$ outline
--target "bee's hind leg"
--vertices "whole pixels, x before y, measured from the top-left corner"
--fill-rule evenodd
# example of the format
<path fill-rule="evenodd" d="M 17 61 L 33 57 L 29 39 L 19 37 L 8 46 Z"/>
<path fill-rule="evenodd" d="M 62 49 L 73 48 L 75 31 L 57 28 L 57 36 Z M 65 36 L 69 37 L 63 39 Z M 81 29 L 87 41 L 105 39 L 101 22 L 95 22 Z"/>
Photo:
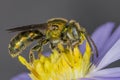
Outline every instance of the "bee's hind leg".
<path fill-rule="evenodd" d="M 35 59 L 35 56 L 32 50 L 30 50 L 29 55 L 29 62 L 32 64 Z"/>
<path fill-rule="evenodd" d="M 39 41 L 38 42 L 35 46 L 31 48 L 29 55 L 29 58 L 30 62 L 33 62 L 35 58 L 34 53 L 35 52 L 39 53 L 38 54 L 37 58 L 41 58 L 40 57 L 42 53 L 41 53 L 43 49 L 43 46 L 49 41 L 47 39 L 43 39 Z"/>
<path fill-rule="evenodd" d="M 39 58 L 41 54 L 42 50 L 42 45 L 38 44 L 33 47 L 31 49 L 29 53 L 29 61 L 32 63 L 34 61 L 35 57 L 34 52 L 37 52 L 38 54 L 37 58 Z"/>

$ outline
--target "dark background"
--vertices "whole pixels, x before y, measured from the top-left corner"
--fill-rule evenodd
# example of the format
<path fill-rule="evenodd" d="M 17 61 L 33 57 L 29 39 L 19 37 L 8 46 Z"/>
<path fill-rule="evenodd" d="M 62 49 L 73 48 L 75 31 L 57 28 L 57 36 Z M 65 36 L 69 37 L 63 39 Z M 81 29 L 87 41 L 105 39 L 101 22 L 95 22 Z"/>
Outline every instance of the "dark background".
<path fill-rule="evenodd" d="M 18 58 L 12 59 L 8 53 L 8 48 L 7 50 L 8 44 L 11 38 L 15 33 L 12 34 L 5 31 L 5 29 L 11 28 L 13 27 L 25 25 L 38 23 L 42 23 L 46 21 L 51 18 L 57 17 L 61 17 L 69 19 L 74 19 L 78 21 L 82 26 L 86 26 L 85 27 L 90 34 L 100 25 L 105 23 L 109 21 L 115 22 L 116 23 L 116 27 L 120 22 L 120 0 L 0 0 L 0 79 L 3 80 L 8 80 L 12 77 L 22 72 L 27 71 L 27 69 L 22 65 L 21 65 L 17 59 Z M 119 63 L 117 63 L 113 65 L 120 65 Z M 26 55 L 28 55 L 27 53 Z"/>

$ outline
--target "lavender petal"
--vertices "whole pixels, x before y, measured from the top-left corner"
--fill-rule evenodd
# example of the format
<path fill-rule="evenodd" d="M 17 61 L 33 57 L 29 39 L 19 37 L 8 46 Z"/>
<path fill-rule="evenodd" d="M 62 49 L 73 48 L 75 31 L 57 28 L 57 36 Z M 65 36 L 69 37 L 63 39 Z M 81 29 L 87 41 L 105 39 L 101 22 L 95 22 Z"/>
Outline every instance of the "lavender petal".
<path fill-rule="evenodd" d="M 103 46 L 107 39 L 109 38 L 114 27 L 114 23 L 113 22 L 109 22 L 105 24 L 104 24 L 97 29 L 92 35 L 92 38 L 95 43 L 97 47 L 99 52 L 100 52 L 100 50 Z"/>
<path fill-rule="evenodd" d="M 112 77 L 114 78 L 108 77 L 97 77 L 99 78 L 95 78 L 95 80 L 120 80 L 120 77 Z"/>
<path fill-rule="evenodd" d="M 119 60 L 120 58 L 120 54 L 119 56 L 120 50 L 120 38 L 113 46 L 105 55 L 100 62 L 97 67 L 96 70 L 99 70 L 105 67 L 115 61 Z"/>
<path fill-rule="evenodd" d="M 12 78 L 11 80 L 32 80 L 28 75 L 28 73 L 23 73 L 21 74 L 20 74 Z"/>
<path fill-rule="evenodd" d="M 109 68 L 97 71 L 95 71 L 89 74 L 89 76 L 94 77 L 120 77 L 120 67 L 115 67 L 117 68 Z"/>
<path fill-rule="evenodd" d="M 89 78 L 81 78 L 79 79 L 76 80 L 95 80 L 97 79 Z"/>
<path fill-rule="evenodd" d="M 99 56 L 101 56 L 101 50 L 103 47 L 103 46 L 108 38 L 109 38 L 114 27 L 114 23 L 113 22 L 109 22 L 105 24 L 104 24 L 97 29 L 92 35 L 92 38 L 97 47 Z M 97 59 L 95 55 L 93 63 L 96 64 L 99 57 Z"/>
<path fill-rule="evenodd" d="M 104 57 L 105 53 L 111 48 L 120 37 L 120 25 L 114 32 L 110 38 L 108 39 L 104 45 L 105 49 L 104 47 L 101 51 L 103 52 L 99 53 L 102 55 L 100 55 L 98 60 L 96 60 L 97 64 L 99 64 L 100 60 Z"/>

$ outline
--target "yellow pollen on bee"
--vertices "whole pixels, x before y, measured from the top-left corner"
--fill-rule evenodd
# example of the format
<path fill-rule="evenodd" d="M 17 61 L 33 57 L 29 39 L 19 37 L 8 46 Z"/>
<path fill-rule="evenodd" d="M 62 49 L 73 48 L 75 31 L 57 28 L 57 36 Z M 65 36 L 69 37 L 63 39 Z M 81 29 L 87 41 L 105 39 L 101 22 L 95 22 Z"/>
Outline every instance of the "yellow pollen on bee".
<path fill-rule="evenodd" d="M 25 41 L 26 39 L 26 37 L 22 37 L 20 41 Z"/>
<path fill-rule="evenodd" d="M 15 45 L 16 50 L 18 48 L 19 48 L 23 41 L 24 42 L 26 39 L 26 37 L 23 37 L 19 40 L 21 41 L 18 41 Z"/>
<path fill-rule="evenodd" d="M 34 34 L 35 33 L 30 33 L 29 36 L 33 36 Z"/>
<path fill-rule="evenodd" d="M 30 33 L 29 36 L 31 39 L 36 36 L 38 35 L 34 33 Z"/>
<path fill-rule="evenodd" d="M 15 47 L 16 49 L 20 47 L 21 43 L 22 42 L 17 42 L 15 45 Z"/>
<path fill-rule="evenodd" d="M 18 57 L 20 62 L 27 67 L 28 70 L 30 70 L 30 74 L 29 75 L 32 79 L 33 80 L 75 80 L 79 78 L 82 78 L 86 76 L 86 73 L 90 72 L 89 71 L 89 67 L 91 63 L 90 62 L 91 53 L 91 49 L 88 43 L 86 43 L 86 49 L 83 55 L 80 50 L 76 45 L 72 51 L 72 49 L 67 47 L 68 48 L 64 48 L 61 44 L 58 44 L 58 47 L 60 51 L 59 53 L 58 51 L 54 49 L 50 56 L 48 57 L 47 57 L 43 55 L 40 56 L 40 59 L 35 59 L 32 64 L 28 62 L 27 62 L 25 58 L 21 56 Z"/>

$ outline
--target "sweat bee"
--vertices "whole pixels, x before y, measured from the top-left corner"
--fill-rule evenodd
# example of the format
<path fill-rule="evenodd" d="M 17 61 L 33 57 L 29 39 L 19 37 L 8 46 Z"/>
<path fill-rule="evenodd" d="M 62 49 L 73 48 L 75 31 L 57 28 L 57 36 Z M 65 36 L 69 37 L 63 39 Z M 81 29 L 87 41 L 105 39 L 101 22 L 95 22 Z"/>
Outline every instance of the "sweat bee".
<path fill-rule="evenodd" d="M 58 48 L 55 46 L 59 43 L 62 43 L 63 45 L 67 45 L 71 47 L 72 48 L 77 45 L 82 44 L 85 39 L 89 44 L 92 48 L 93 47 L 96 52 L 97 57 L 98 56 L 97 49 L 93 41 L 88 35 L 84 28 L 79 25 L 79 23 L 74 20 L 71 20 L 69 21 L 63 18 L 51 18 L 53 19 L 49 19 L 46 23 L 39 24 L 25 25 L 27 26 L 18 27 L 10 29 L 7 30 L 13 32 L 19 31 L 17 32 L 19 32 L 16 36 L 11 39 L 10 43 L 8 49 L 9 47 L 9 52 L 12 57 L 16 57 L 18 55 L 28 46 L 34 41 L 38 41 L 38 43 L 34 46 L 31 48 L 29 55 L 30 55 L 30 59 L 32 59 L 32 57 L 33 57 L 31 53 L 34 53 L 32 52 L 36 51 L 40 53 L 41 53 L 43 46 L 49 43 L 50 47 L 50 49 Z"/>

